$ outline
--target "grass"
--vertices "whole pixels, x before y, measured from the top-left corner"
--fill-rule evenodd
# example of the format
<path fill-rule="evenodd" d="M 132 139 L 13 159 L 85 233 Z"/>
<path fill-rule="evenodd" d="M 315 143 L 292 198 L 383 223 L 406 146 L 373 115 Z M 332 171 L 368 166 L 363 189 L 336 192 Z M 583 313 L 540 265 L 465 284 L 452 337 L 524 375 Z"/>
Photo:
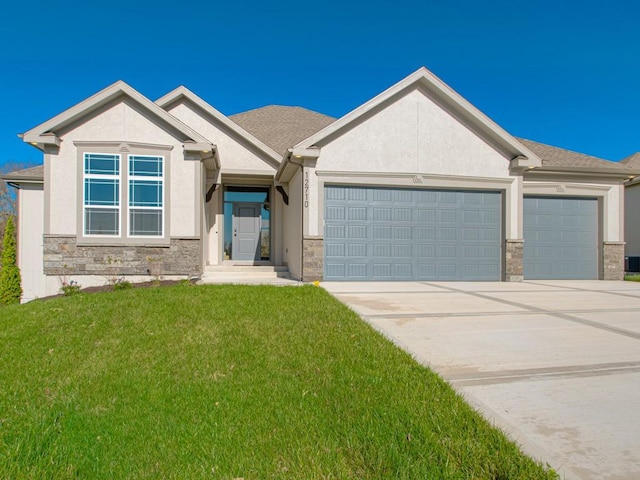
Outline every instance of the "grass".
<path fill-rule="evenodd" d="M 627 281 L 631 281 L 640 282 L 640 274 L 627 274 L 624 276 L 624 280 Z"/>
<path fill-rule="evenodd" d="M 278 478 L 313 479 L 367 478 L 430 479 L 530 479 L 557 478 L 534 462 L 465 404 L 442 379 L 396 348 L 321 289 L 313 287 L 288 288 L 263 286 L 176 286 L 164 288 L 136 289 L 97 294 L 84 294 L 0 309 L 0 478 L 64 479 L 69 478 L 229 478 L 261 479 Z"/>

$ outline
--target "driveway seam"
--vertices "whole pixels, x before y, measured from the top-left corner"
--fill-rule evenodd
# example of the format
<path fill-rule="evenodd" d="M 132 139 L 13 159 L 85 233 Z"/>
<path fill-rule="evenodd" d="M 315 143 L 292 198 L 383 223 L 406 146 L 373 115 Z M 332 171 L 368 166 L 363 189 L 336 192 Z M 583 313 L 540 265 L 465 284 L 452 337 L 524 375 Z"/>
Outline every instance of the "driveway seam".
<path fill-rule="evenodd" d="M 636 295 L 633 295 L 620 292 L 622 291 L 606 290 L 604 291 L 600 290 L 596 290 L 580 288 L 573 286 L 567 286 L 563 287 L 557 287 L 562 288 L 567 290 L 585 292 L 591 293 L 592 292 L 604 293 L 614 295 L 637 299 L 640 298 Z M 558 286 L 547 284 L 543 282 L 530 281 L 529 283 L 542 286 L 549 287 L 556 287 Z"/>
<path fill-rule="evenodd" d="M 515 314 L 522 315 L 541 315 L 540 311 L 525 311 L 513 310 L 515 311 L 497 312 L 463 312 L 459 313 L 451 312 L 444 312 L 440 313 L 436 312 L 421 312 L 401 314 L 360 314 L 360 316 L 375 319 L 387 319 L 420 318 L 455 317 L 462 317 L 485 316 L 491 315 L 500 316 L 506 316 Z M 573 310 L 566 310 L 561 313 L 568 314 L 594 313 L 617 312 L 615 313 L 637 312 L 637 308 L 620 308 L 618 309 L 595 309 Z"/>
<path fill-rule="evenodd" d="M 565 320 L 581 324 L 613 333 L 614 333 L 638 340 L 640 340 L 640 333 L 635 332 L 620 328 L 602 324 L 601 323 L 577 317 L 561 312 L 535 307 L 517 302 L 497 298 L 479 293 L 458 289 L 447 286 L 440 287 L 447 289 L 453 292 L 461 293 L 465 293 L 469 295 L 484 299 L 489 300 L 538 313 L 544 314 Z M 430 286 L 434 286 L 428 282 L 419 282 Z M 601 290 L 599 293 L 603 293 Z"/>

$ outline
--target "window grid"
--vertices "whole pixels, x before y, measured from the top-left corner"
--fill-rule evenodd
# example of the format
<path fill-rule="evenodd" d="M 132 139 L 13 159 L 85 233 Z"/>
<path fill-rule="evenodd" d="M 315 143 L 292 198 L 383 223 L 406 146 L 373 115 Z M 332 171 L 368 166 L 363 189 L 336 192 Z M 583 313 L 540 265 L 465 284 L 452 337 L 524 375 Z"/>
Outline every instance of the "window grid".
<path fill-rule="evenodd" d="M 160 156 L 134 155 L 128 155 L 128 203 L 129 213 L 127 217 L 128 223 L 128 236 L 133 237 L 164 237 L 164 180 L 163 169 L 164 157 Z"/>
<path fill-rule="evenodd" d="M 83 158 L 84 175 L 83 186 L 83 231 L 85 236 L 120 236 L 120 164 L 121 158 L 119 154 L 84 153 Z"/>

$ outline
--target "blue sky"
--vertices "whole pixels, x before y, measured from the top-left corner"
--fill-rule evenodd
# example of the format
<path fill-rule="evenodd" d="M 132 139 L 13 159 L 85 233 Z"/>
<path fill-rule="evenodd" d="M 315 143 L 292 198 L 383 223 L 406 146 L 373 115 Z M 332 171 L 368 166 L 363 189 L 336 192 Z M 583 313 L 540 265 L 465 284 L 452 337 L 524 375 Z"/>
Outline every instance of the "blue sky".
<path fill-rule="evenodd" d="M 0 9 L 0 90 L 4 97 L 0 120 L 1 162 L 42 162 L 38 151 L 15 137 L 121 78 L 153 101 L 182 83 L 227 115 L 269 104 L 299 105 L 334 116 L 343 115 L 424 65 L 511 134 L 617 161 L 640 150 L 640 2 L 634 1 L 441 1 L 272 1 L 113 1 L 106 3 L 62 0 L 58 2 L 2 2 Z"/>

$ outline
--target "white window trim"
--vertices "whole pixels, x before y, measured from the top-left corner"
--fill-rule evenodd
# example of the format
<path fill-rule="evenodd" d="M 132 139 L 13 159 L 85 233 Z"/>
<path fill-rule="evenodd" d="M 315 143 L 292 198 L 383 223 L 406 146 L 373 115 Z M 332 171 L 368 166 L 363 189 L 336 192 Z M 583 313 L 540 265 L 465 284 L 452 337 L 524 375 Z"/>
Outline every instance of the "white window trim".
<path fill-rule="evenodd" d="M 165 173 L 166 171 L 166 157 L 163 155 L 139 154 L 128 154 L 126 162 L 127 166 L 126 197 L 127 204 L 126 223 L 127 238 L 140 239 L 151 239 L 164 238 L 165 232 L 165 221 L 166 217 L 165 213 L 166 197 Z M 159 181 L 162 189 L 162 205 L 160 208 L 156 207 L 140 206 L 131 206 L 129 195 L 131 182 L 136 180 L 141 181 Z M 130 213 L 132 209 L 137 210 L 145 210 L 160 211 L 162 215 L 161 224 L 161 231 L 160 235 L 131 235 L 131 222 Z M 162 176 L 148 176 L 130 175 L 130 157 L 139 157 L 160 158 L 162 162 Z"/>
<path fill-rule="evenodd" d="M 82 153 L 82 228 L 83 236 L 87 238 L 122 238 L 121 226 L 122 210 L 122 178 L 123 174 L 122 165 L 122 155 L 118 153 L 113 153 L 95 152 L 91 151 Z M 117 208 L 118 212 L 118 218 L 117 225 L 118 233 L 113 235 L 105 234 L 87 234 L 86 213 L 86 208 L 97 209 L 114 210 L 116 207 L 101 205 L 87 205 L 86 192 L 86 179 L 96 179 L 117 180 L 119 189 L 118 204 Z M 103 155 L 116 156 L 118 159 L 118 175 L 96 174 L 86 173 L 86 157 L 89 155 Z"/>

